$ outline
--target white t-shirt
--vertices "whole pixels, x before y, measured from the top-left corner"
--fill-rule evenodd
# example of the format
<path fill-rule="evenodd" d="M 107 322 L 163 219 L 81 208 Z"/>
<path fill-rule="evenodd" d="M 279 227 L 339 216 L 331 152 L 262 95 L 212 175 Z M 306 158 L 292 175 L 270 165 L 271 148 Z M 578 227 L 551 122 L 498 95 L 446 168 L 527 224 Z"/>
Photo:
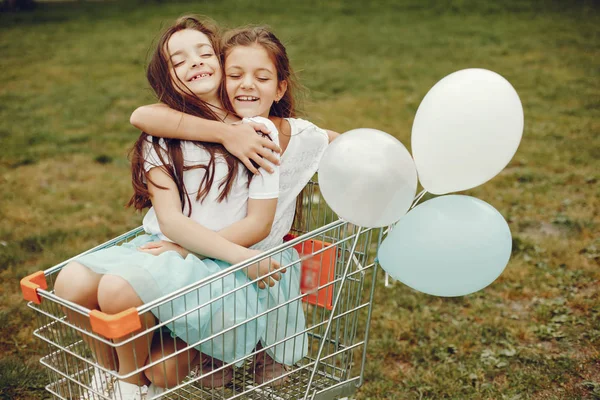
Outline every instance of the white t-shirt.
<path fill-rule="evenodd" d="M 227 177 L 228 167 L 222 156 L 217 154 L 215 160 L 214 179 L 207 196 L 201 201 L 196 200 L 199 185 L 206 172 L 203 168 L 188 169 L 183 171 L 183 181 L 192 205 L 191 219 L 211 230 L 218 231 L 246 217 L 248 199 L 268 199 L 277 198 L 279 193 L 279 167 L 272 165 L 275 171 L 271 174 L 259 168 L 260 175 L 254 175 L 248 188 L 248 175 L 246 167 L 240 162 L 237 176 L 226 199 L 221 202 L 216 201 L 222 190 L 218 185 Z M 200 143 L 188 141 L 181 141 L 182 153 L 185 167 L 197 165 L 207 165 L 210 159 L 210 155 Z M 152 206 L 143 219 L 143 226 L 146 233 L 156 235 L 165 240 L 170 240 L 161 232 L 155 210 Z M 150 135 L 145 145 L 144 167 L 146 171 L 163 165 L 152 144 L 152 138 Z M 271 130 L 270 137 L 275 143 L 279 144 L 278 132 L 275 126 L 270 120 L 261 117 L 246 118 L 244 121 L 252 121 L 264 124 Z M 159 143 L 162 150 L 166 151 L 165 140 L 160 138 Z M 189 205 L 186 201 L 183 213 L 187 216 L 189 212 Z M 166 153 L 162 152 L 163 159 L 167 162 Z"/>
<path fill-rule="evenodd" d="M 287 148 L 281 157 L 279 185 L 279 196 L 273 225 L 270 233 L 267 238 L 251 247 L 260 250 L 265 250 L 275 247 L 283 242 L 283 237 L 288 233 L 292 226 L 295 212 L 296 198 L 317 171 L 322 156 L 326 149 L 329 142 L 327 132 L 308 121 L 302 119 L 286 118 L 291 127 L 291 137 Z"/>

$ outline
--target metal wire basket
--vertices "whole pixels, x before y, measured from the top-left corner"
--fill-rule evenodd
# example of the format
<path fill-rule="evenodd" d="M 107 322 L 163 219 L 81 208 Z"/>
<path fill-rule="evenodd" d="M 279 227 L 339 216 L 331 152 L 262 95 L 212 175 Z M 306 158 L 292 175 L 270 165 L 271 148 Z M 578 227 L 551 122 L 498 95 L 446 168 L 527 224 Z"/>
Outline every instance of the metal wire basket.
<path fill-rule="evenodd" d="M 290 306 L 300 307 L 307 323 L 295 336 L 306 335 L 307 340 L 299 342 L 306 346 L 304 358 L 276 378 L 259 383 L 255 382 L 252 366 L 256 359 L 269 348 L 258 346 L 249 354 L 205 373 L 189 374 L 166 388 L 163 394 L 146 398 L 177 399 L 334 399 L 350 396 L 362 383 L 377 265 L 373 257 L 382 237 L 382 230 L 362 229 L 337 218 L 322 199 L 316 182 L 310 182 L 304 191 L 303 229 L 294 231 L 288 241 L 244 263 L 233 266 L 216 275 L 137 308 L 112 316 L 64 300 L 54 294 L 54 283 L 59 272 L 72 259 L 24 278 L 21 285 L 29 306 L 38 317 L 38 326 L 33 334 L 47 344 L 47 354 L 40 360 L 50 374 L 47 389 L 55 399 L 121 399 L 118 390 L 98 390 L 99 385 L 94 382 L 99 373 L 113 383 L 158 365 L 173 357 L 173 352 L 164 352 L 150 359 L 136 361 L 137 370 L 122 376 L 98 362 L 98 345 L 116 350 L 147 337 L 160 337 L 162 349 L 169 347 L 170 336 L 162 334 L 180 315 L 164 320 L 160 318 L 155 326 L 144 325 L 144 315 L 170 306 L 171 302 L 204 290 L 212 284 L 267 257 L 274 257 L 293 246 L 301 255 L 301 295 L 283 304 L 273 304 L 262 317 L 288 310 Z M 250 320 L 213 332 L 208 338 L 176 348 L 175 354 L 184 358 L 197 348 L 210 340 L 220 340 Z M 201 384 L 211 375 L 215 376 L 233 366 L 233 379 L 224 386 L 211 388 Z M 79 255 L 127 242 L 144 231 L 139 227 Z M 185 312 L 193 313 L 212 304 L 202 304 Z M 294 338 L 286 337 L 272 346 Z M 285 383 L 276 385 L 284 377 Z M 189 364 L 187 370 L 194 370 Z"/>

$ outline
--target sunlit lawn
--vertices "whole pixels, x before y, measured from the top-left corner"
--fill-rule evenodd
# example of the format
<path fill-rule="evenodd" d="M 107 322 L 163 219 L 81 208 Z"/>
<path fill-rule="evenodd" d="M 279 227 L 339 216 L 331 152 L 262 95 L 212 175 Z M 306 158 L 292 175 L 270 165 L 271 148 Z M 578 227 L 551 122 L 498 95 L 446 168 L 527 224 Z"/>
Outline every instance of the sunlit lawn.
<path fill-rule="evenodd" d="M 522 144 L 510 165 L 497 178 L 469 192 L 495 206 L 509 221 L 514 240 L 513 256 L 504 274 L 489 288 L 465 298 L 445 299 L 422 295 L 398 283 L 386 289 L 379 274 L 364 382 L 357 399 L 600 399 L 600 238 L 599 164 L 600 154 L 600 11 L 596 2 L 564 2 L 390 1 L 385 3 L 312 1 L 295 5 L 284 2 L 205 1 L 184 3 L 123 1 L 112 3 L 58 3 L 40 5 L 34 13 L 0 14 L 0 353 L 0 399 L 43 398 L 46 377 L 37 361 L 45 349 L 32 335 L 34 314 L 22 302 L 17 280 L 32 272 L 44 269 L 140 224 L 141 216 L 123 207 L 131 192 L 127 153 L 138 133 L 127 123 L 132 109 L 153 100 L 145 82 L 144 67 L 148 49 L 162 26 L 181 14 L 192 12 L 209 15 L 225 26 L 267 22 L 286 43 L 294 65 L 309 93 L 304 115 L 319 125 L 342 132 L 357 127 L 371 127 L 390 132 L 410 148 L 410 128 L 416 109 L 429 88 L 448 73 L 467 67 L 489 68 L 505 76 L 518 91 L 525 109 L 525 129 Z"/>

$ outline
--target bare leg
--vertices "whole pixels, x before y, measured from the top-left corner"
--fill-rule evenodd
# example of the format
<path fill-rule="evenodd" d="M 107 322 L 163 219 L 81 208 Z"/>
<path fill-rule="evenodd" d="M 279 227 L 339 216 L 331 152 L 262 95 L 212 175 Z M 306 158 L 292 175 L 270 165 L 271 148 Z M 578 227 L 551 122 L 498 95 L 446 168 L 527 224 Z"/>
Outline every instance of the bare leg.
<path fill-rule="evenodd" d="M 103 275 L 94 272 L 77 262 L 70 262 L 61 270 L 57 277 L 54 287 L 55 293 L 62 298 L 85 307 L 91 310 L 100 308 L 97 301 L 98 285 Z M 83 339 L 90 347 L 94 353 L 99 364 L 107 369 L 114 370 L 118 370 L 118 363 L 114 349 L 110 346 L 94 339 L 87 335 L 82 335 Z M 68 320 L 77 326 L 92 332 L 89 317 L 90 316 L 84 316 L 79 313 L 64 308 Z"/>
<path fill-rule="evenodd" d="M 223 362 L 201 353 L 197 350 L 192 348 L 177 355 L 172 355 L 177 351 L 189 346 L 179 338 L 175 339 L 168 333 L 163 333 L 160 335 L 155 336 L 149 360 L 149 362 L 162 361 L 145 371 L 147 377 L 154 385 L 164 388 L 172 388 L 182 383 L 185 378 L 193 371 L 198 374 L 207 374 L 197 382 L 206 387 L 214 388 L 223 386 L 229 383 L 233 377 L 233 369 L 231 365 L 220 371 L 212 373 L 213 369 L 222 368 Z"/>
<path fill-rule="evenodd" d="M 142 301 L 128 282 L 123 278 L 113 275 L 103 275 L 98 286 L 98 301 L 100 310 L 108 314 L 115 314 L 130 308 L 142 305 Z M 122 375 L 130 373 L 144 366 L 148 357 L 152 342 L 153 330 L 149 333 L 134 341 L 124 345 L 115 347 L 119 361 L 119 374 Z M 141 316 L 142 322 L 142 329 L 131 333 L 136 334 L 154 326 L 156 322 L 155 318 L 151 313 L 147 313 Z M 149 383 L 145 375 L 142 371 L 122 381 L 140 386 Z M 124 340 L 125 338 L 112 340 L 116 343 Z"/>
<path fill-rule="evenodd" d="M 176 356 L 167 357 L 175 352 L 188 346 L 185 342 L 180 339 L 173 339 L 169 333 L 163 333 L 154 337 L 149 361 L 152 362 L 160 360 L 165 360 L 145 371 L 146 376 L 151 382 L 159 387 L 166 388 L 171 388 L 181 383 L 193 368 L 201 362 L 202 358 L 199 351 L 191 349 Z"/>

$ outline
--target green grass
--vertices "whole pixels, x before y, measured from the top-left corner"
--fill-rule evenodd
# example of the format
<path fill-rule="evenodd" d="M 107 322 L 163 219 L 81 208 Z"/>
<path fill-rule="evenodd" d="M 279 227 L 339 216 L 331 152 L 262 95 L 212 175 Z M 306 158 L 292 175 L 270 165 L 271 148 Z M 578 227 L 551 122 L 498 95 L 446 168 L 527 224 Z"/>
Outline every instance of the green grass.
<path fill-rule="evenodd" d="M 292 61 L 310 95 L 305 107 L 307 117 L 319 125 L 342 132 L 359 126 L 387 130 L 410 148 L 410 129 L 417 107 L 429 88 L 445 75 L 466 67 L 484 67 L 504 75 L 517 89 L 525 110 L 525 132 L 519 149 L 510 165 L 492 181 L 468 192 L 492 204 L 508 219 L 514 239 L 513 256 L 504 274 L 489 288 L 464 298 L 442 299 L 420 294 L 398 283 L 386 290 L 380 273 L 373 315 L 364 384 L 358 393 L 358 399 L 600 399 L 599 195 L 600 123 L 600 13 L 596 2 L 510 1 L 506 2 L 444 1 L 331 2 L 315 1 L 294 5 L 283 2 L 226 1 L 172 2 L 43 3 L 32 13 L 0 14 L 0 327 L 0 399 L 43 399 L 43 372 L 36 362 L 46 349 L 32 335 L 34 316 L 21 299 L 18 280 L 29 273 L 46 268 L 140 224 L 141 216 L 123 207 L 131 192 L 126 154 L 138 134 L 127 122 L 134 107 L 153 101 L 143 76 L 148 49 L 162 25 L 187 12 L 203 13 L 229 27 L 250 23 L 268 23 L 287 45 Z"/>

